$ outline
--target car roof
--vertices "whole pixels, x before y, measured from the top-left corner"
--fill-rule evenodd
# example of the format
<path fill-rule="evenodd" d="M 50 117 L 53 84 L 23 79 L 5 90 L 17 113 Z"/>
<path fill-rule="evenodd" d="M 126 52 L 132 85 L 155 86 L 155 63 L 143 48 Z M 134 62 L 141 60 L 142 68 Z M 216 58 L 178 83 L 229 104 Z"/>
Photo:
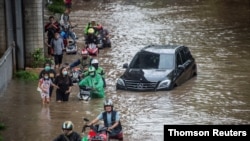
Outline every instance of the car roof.
<path fill-rule="evenodd" d="M 181 45 L 149 45 L 145 47 L 140 50 L 143 51 L 155 53 L 174 54 L 177 49 L 181 47 L 185 47 Z"/>

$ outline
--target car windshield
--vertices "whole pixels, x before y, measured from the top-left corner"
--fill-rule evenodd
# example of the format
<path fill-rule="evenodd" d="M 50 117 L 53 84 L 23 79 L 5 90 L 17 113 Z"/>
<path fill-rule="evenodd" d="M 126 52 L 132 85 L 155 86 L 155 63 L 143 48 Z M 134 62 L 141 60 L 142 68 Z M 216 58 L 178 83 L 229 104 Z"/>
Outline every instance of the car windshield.
<path fill-rule="evenodd" d="M 173 68 L 174 64 L 174 55 L 172 54 L 160 54 L 145 52 L 141 52 L 137 54 L 136 54 L 132 61 L 131 62 L 129 67 L 131 68 L 148 69 L 169 69 Z"/>

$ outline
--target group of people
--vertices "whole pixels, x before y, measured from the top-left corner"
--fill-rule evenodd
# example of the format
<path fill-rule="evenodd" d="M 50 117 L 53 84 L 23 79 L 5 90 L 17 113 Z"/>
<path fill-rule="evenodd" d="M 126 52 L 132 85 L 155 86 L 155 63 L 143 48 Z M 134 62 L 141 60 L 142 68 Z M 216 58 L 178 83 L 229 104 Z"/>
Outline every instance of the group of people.
<path fill-rule="evenodd" d="M 52 67 L 51 62 L 47 61 L 44 65 L 44 69 L 40 72 L 39 77 L 38 88 L 42 91 L 40 91 L 43 105 L 44 104 L 49 103 L 52 96 L 53 90 L 55 86 L 56 88 L 56 101 L 59 102 L 67 101 L 69 100 L 69 96 L 73 86 L 73 83 L 71 78 L 69 74 L 70 73 L 70 69 L 79 65 L 82 73 L 81 79 L 79 83 L 79 87 L 86 87 L 91 88 L 90 93 L 91 93 L 90 97 L 93 98 L 104 98 L 105 96 L 105 89 L 106 85 L 105 76 L 105 72 L 103 68 L 99 66 L 99 62 L 97 59 L 90 57 L 85 49 L 81 51 L 81 58 L 80 58 L 73 62 L 60 68 L 60 71 L 58 75 L 55 70 Z"/>
<path fill-rule="evenodd" d="M 65 6 L 65 11 L 61 17 L 60 22 L 57 21 L 54 16 L 49 16 L 49 22 L 45 26 L 45 32 L 47 32 L 47 39 L 46 44 L 48 48 L 48 54 L 50 57 L 54 56 L 55 68 L 53 70 L 51 62 L 44 63 L 44 69 L 39 73 L 38 89 L 39 89 L 42 101 L 42 104 L 49 104 L 51 100 L 52 94 L 54 89 L 56 89 L 56 101 L 61 102 L 68 101 L 73 85 L 72 81 L 69 75 L 70 69 L 79 65 L 82 71 L 82 78 L 79 83 L 78 82 L 79 87 L 87 87 L 91 88 L 91 98 L 105 98 L 105 90 L 106 84 L 105 77 L 105 73 L 103 68 L 99 66 L 99 61 L 96 59 L 91 57 L 86 49 L 86 46 L 81 50 L 81 58 L 80 58 L 69 64 L 62 66 L 63 54 L 64 49 L 67 47 L 70 37 L 76 43 L 76 39 L 71 30 L 72 25 L 71 23 L 69 14 L 70 14 L 72 4 L 72 0 L 64 0 Z M 117 137 L 122 133 L 122 127 L 120 121 L 120 117 L 119 113 L 113 109 L 113 103 L 111 99 L 105 99 L 104 104 L 104 111 L 99 114 L 96 118 L 88 124 L 89 126 L 95 124 L 100 120 L 104 120 L 104 126 L 108 128 L 110 138 L 111 137 L 118 138 L 119 140 L 123 140 L 122 136 Z M 109 33 L 108 30 L 104 29 L 101 24 L 98 24 L 93 20 L 89 22 L 84 30 L 85 44 L 93 43 L 97 44 L 101 44 L 101 46 L 107 45 L 110 47 Z M 56 137 L 53 141 L 81 141 L 82 139 L 81 135 L 74 130 L 74 126 L 72 121 L 65 121 L 62 125 L 62 131 L 63 133 Z M 59 73 L 55 70 L 59 69 Z"/>
<path fill-rule="evenodd" d="M 88 122 L 88 126 L 92 126 L 98 122 L 98 121 L 103 120 L 105 128 L 106 126 L 107 128 L 108 137 L 111 139 L 118 139 L 119 141 L 123 141 L 123 131 L 122 126 L 120 120 L 120 114 L 119 112 L 114 110 L 113 108 L 114 108 L 112 100 L 108 99 L 105 99 L 103 106 L 104 106 L 104 111 L 103 111 L 93 120 L 89 123 Z M 62 128 L 61 128 L 63 133 L 57 136 L 53 141 L 81 141 L 86 138 L 81 136 L 78 132 L 74 131 L 74 125 L 72 121 L 66 121 L 62 123 Z"/>
<path fill-rule="evenodd" d="M 72 89 L 73 84 L 69 76 L 68 75 L 68 70 L 66 67 L 62 67 L 59 74 L 57 74 L 55 70 L 52 68 L 51 63 L 52 62 L 46 62 L 44 66 L 44 69 L 41 71 L 39 75 L 38 88 L 40 88 L 40 93 L 42 101 L 42 104 L 49 104 L 51 99 L 54 87 L 56 88 L 56 101 L 59 102 L 67 101 L 69 100 L 69 96 Z"/>
<path fill-rule="evenodd" d="M 60 70 L 60 75 L 56 74 L 55 70 L 51 68 L 51 62 L 45 62 L 44 69 L 40 72 L 38 86 L 41 90 L 41 96 L 43 104 L 49 103 L 51 98 L 54 87 L 56 88 L 56 101 L 60 102 L 69 100 L 69 96 L 73 85 L 71 80 L 68 74 L 68 69 L 78 64 L 81 64 L 81 67 L 86 70 L 84 78 L 79 82 L 79 86 L 87 86 L 93 88 L 92 98 L 102 98 L 105 96 L 104 91 L 104 83 L 102 73 L 104 76 L 104 72 L 102 68 L 98 66 L 98 60 L 91 58 L 87 59 L 87 60 L 91 62 L 90 64 L 85 66 L 81 59 L 85 60 L 89 57 L 86 53 L 83 53 L 82 58 L 75 61 L 67 66 L 62 67 Z M 104 126 L 108 128 L 110 138 L 114 138 L 118 139 L 122 141 L 123 139 L 122 127 L 120 121 L 120 117 L 119 113 L 113 109 L 113 103 L 111 99 L 105 99 L 104 104 L 104 111 L 99 114 L 95 119 L 88 124 L 90 126 L 96 123 L 100 120 L 104 120 Z M 54 141 L 81 141 L 82 137 L 77 132 L 73 131 L 73 125 L 72 121 L 65 121 L 62 126 L 63 133 L 54 139 Z"/>
<path fill-rule="evenodd" d="M 103 28 L 103 27 L 100 23 L 96 23 L 96 21 L 95 20 L 91 20 L 87 25 L 84 30 L 85 42 L 86 46 L 87 45 L 90 43 L 99 44 L 100 46 L 100 48 L 109 47 L 111 47 L 110 36 L 109 31 L 107 29 Z"/>
<path fill-rule="evenodd" d="M 50 57 L 54 57 L 55 67 L 57 69 L 61 67 L 62 63 L 64 50 L 70 45 L 70 40 L 72 40 L 72 43 L 76 44 L 76 36 L 72 29 L 77 25 L 77 24 L 73 26 L 70 19 L 70 8 L 66 8 L 64 13 L 61 15 L 60 22 L 57 21 L 54 16 L 50 16 L 49 18 L 49 22 L 45 25 L 45 32 L 47 32 L 47 41 L 45 42 L 47 47 L 48 47 L 48 54 Z M 93 43 L 100 46 L 100 48 L 109 47 L 111 47 L 110 36 L 109 32 L 106 28 L 105 30 L 102 25 L 92 20 L 92 21 L 88 23 L 84 30 L 85 43 L 85 47 L 83 48 L 88 48 L 88 44 Z"/>
<path fill-rule="evenodd" d="M 74 43 L 76 43 L 76 39 L 75 35 L 72 30 L 72 26 L 69 15 L 70 13 L 70 9 L 68 8 L 66 8 L 65 12 L 61 15 L 61 19 L 60 22 L 57 21 L 54 16 L 50 16 L 49 18 L 49 22 L 45 25 L 45 32 L 47 32 L 47 41 L 45 42 L 48 48 L 48 54 L 50 57 L 54 57 L 55 67 L 57 69 L 61 67 L 63 57 L 63 53 L 65 49 L 65 48 L 69 46 L 69 42 L 70 38 L 72 39 Z"/>

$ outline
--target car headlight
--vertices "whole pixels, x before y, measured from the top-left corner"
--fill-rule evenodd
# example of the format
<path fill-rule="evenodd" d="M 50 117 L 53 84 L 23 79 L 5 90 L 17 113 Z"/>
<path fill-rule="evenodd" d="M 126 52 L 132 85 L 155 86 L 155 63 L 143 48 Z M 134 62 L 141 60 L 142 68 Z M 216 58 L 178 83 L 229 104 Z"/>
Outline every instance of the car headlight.
<path fill-rule="evenodd" d="M 124 79 L 118 78 L 117 80 L 117 84 L 123 86 L 125 86 L 125 84 L 123 80 Z"/>
<path fill-rule="evenodd" d="M 164 80 L 160 82 L 157 88 L 158 89 L 168 88 L 170 86 L 171 80 L 167 80 L 169 79 L 165 80 Z"/>

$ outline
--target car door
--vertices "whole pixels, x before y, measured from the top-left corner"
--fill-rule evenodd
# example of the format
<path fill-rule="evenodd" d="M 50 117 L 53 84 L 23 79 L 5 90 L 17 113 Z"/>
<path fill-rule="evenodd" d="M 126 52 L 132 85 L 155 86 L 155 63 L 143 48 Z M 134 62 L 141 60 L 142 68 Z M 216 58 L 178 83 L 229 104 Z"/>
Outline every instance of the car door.
<path fill-rule="evenodd" d="M 176 62 L 175 70 L 176 76 L 176 82 L 174 82 L 178 85 L 180 85 L 185 82 L 186 78 L 186 72 L 185 74 L 186 69 L 184 65 L 183 66 L 183 61 L 180 53 L 179 51 L 175 53 L 177 54 L 175 55 L 176 59 L 175 58 Z"/>
<path fill-rule="evenodd" d="M 193 70 L 195 63 L 193 58 L 188 48 L 186 47 L 184 47 L 180 52 L 183 62 L 183 66 L 185 67 L 185 79 L 186 81 L 191 78 L 193 74 Z"/>

